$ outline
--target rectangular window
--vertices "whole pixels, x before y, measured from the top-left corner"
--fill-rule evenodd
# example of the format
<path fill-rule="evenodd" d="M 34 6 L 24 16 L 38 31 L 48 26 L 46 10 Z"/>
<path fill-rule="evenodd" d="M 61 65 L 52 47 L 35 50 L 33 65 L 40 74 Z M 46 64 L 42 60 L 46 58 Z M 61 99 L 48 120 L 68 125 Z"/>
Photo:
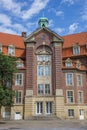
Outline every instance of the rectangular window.
<path fill-rule="evenodd" d="M 83 92 L 79 91 L 78 94 L 78 103 L 82 103 L 83 101 Z"/>
<path fill-rule="evenodd" d="M 8 54 L 13 56 L 15 53 L 15 51 L 14 53 L 15 49 L 14 46 L 9 46 L 8 49 Z"/>
<path fill-rule="evenodd" d="M 74 109 L 68 109 L 68 116 L 72 118 L 74 117 Z"/>
<path fill-rule="evenodd" d="M 46 102 L 46 112 L 47 114 L 51 114 L 52 112 L 52 102 Z"/>
<path fill-rule="evenodd" d="M 78 74 L 77 77 L 77 86 L 82 86 L 82 75 Z"/>
<path fill-rule="evenodd" d="M 79 55 L 80 53 L 80 47 L 78 46 L 74 46 L 73 49 L 73 54 L 75 55 Z"/>
<path fill-rule="evenodd" d="M 50 76 L 50 66 L 46 65 L 39 65 L 38 68 L 38 76 Z"/>
<path fill-rule="evenodd" d="M 48 95 L 50 94 L 50 84 L 38 84 L 38 94 L 41 95 L 45 94 Z"/>
<path fill-rule="evenodd" d="M 73 103 L 74 102 L 74 98 L 73 91 L 67 91 L 67 103 Z"/>
<path fill-rule="evenodd" d="M 38 84 L 38 94 L 43 95 L 44 93 L 44 85 L 42 84 Z"/>
<path fill-rule="evenodd" d="M 40 62 L 44 61 L 47 62 L 51 60 L 51 57 L 48 55 L 38 55 L 37 61 L 38 60 Z"/>
<path fill-rule="evenodd" d="M 50 84 L 45 84 L 45 94 L 50 94 Z"/>
<path fill-rule="evenodd" d="M 17 74 L 16 75 L 16 85 L 22 85 L 23 79 L 23 74 L 19 73 Z"/>
<path fill-rule="evenodd" d="M 37 102 L 36 105 L 36 114 L 42 114 L 43 112 L 43 102 Z"/>
<path fill-rule="evenodd" d="M 68 86 L 72 86 L 73 84 L 73 74 L 71 73 L 66 73 L 66 85 Z"/>
<path fill-rule="evenodd" d="M 18 91 L 16 94 L 16 103 L 21 103 L 21 92 Z"/>

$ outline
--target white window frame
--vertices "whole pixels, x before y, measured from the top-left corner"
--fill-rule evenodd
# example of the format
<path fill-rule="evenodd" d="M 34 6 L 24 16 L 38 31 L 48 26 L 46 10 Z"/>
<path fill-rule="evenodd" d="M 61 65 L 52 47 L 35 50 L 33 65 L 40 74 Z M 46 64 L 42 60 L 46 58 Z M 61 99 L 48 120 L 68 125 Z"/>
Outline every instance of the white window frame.
<path fill-rule="evenodd" d="M 74 82 L 73 73 L 66 73 L 65 77 L 66 75 L 66 86 L 73 86 L 74 84 Z M 72 75 L 72 78 L 68 79 L 68 75 Z M 69 84 L 70 80 L 72 80 L 72 85 L 70 82 Z M 68 81 L 69 81 L 69 82 L 68 83 Z"/>
<path fill-rule="evenodd" d="M 17 94 L 16 96 L 15 103 L 17 104 L 21 104 L 22 102 L 22 91 L 17 91 L 18 96 Z M 19 92 L 21 95 L 21 97 L 19 97 Z M 21 100 L 21 101 L 20 102 L 20 100 Z"/>
<path fill-rule="evenodd" d="M 77 86 L 82 86 L 82 74 L 77 74 Z M 80 76 L 80 80 L 79 77 L 78 76 Z"/>
<path fill-rule="evenodd" d="M 73 48 L 73 54 L 75 55 L 79 55 L 80 53 L 80 46 L 78 45 L 74 45 Z"/>
<path fill-rule="evenodd" d="M 50 95 L 51 93 L 51 88 L 50 84 L 46 83 L 47 84 L 38 84 L 38 95 Z M 43 89 L 40 90 L 40 85 L 42 85 Z M 49 86 L 48 87 L 48 88 L 45 87 Z"/>
<path fill-rule="evenodd" d="M 78 91 L 78 103 L 83 103 L 83 91 Z"/>
<path fill-rule="evenodd" d="M 9 45 L 8 48 L 8 55 L 14 56 L 15 54 L 15 47 L 13 45 Z"/>
<path fill-rule="evenodd" d="M 66 94 L 67 103 L 70 104 L 74 103 L 74 91 L 72 90 L 68 90 L 67 89 Z M 68 92 L 72 92 L 72 95 L 68 95 Z"/>
<path fill-rule="evenodd" d="M 17 86 L 22 86 L 23 84 L 23 73 L 16 73 L 16 77 L 15 84 Z M 21 81 L 17 81 L 17 75 L 21 75 L 21 79 L 18 79 L 22 81 L 21 82 L 21 84 L 17 82 L 19 82 Z"/>

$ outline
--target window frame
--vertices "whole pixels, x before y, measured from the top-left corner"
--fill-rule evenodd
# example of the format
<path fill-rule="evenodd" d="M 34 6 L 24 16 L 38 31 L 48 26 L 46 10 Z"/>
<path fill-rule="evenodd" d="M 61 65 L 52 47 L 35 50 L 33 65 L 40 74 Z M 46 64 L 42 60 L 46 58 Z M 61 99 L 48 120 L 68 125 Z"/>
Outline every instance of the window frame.
<path fill-rule="evenodd" d="M 80 53 L 80 45 L 77 44 L 73 46 L 73 55 L 79 55 Z"/>
<path fill-rule="evenodd" d="M 8 55 L 15 56 L 15 49 L 14 45 L 9 45 L 8 48 Z M 13 49 L 13 50 L 12 51 L 12 49 Z"/>
<path fill-rule="evenodd" d="M 77 86 L 80 87 L 82 86 L 82 74 L 77 74 Z M 78 79 L 78 76 L 80 76 L 80 79 Z M 79 84 L 79 82 L 80 82 L 80 83 Z"/>
<path fill-rule="evenodd" d="M 42 83 L 38 84 L 38 91 L 37 89 L 38 95 L 42 95 L 40 96 L 45 95 L 50 95 L 51 93 L 51 87 L 49 83 L 41 84 Z M 38 93 L 40 92 L 39 85 L 42 85 L 43 87 L 43 92 L 42 93 Z M 46 86 L 49 85 L 49 88 L 46 89 Z"/>
<path fill-rule="evenodd" d="M 74 118 L 74 109 L 68 109 L 68 117 L 70 118 Z"/>
<path fill-rule="evenodd" d="M 74 84 L 74 74 L 72 73 L 66 73 L 65 75 L 66 79 L 65 77 L 66 81 L 66 86 L 73 86 Z M 69 75 L 72 75 L 72 78 L 69 79 L 67 76 Z M 68 82 L 72 82 L 72 84 L 70 83 Z M 73 81 L 70 81 L 71 80 Z"/>
<path fill-rule="evenodd" d="M 15 85 L 18 86 L 22 86 L 23 84 L 23 73 L 17 73 L 16 74 Z M 18 84 L 17 78 L 17 74 L 18 76 L 20 74 L 21 76 L 21 84 Z"/>
<path fill-rule="evenodd" d="M 69 105 L 70 104 L 74 103 L 74 91 L 72 90 L 67 90 L 66 93 L 66 101 Z M 72 92 L 72 96 L 71 94 L 69 97 L 68 92 Z"/>
<path fill-rule="evenodd" d="M 83 103 L 83 91 L 78 91 L 78 103 Z M 81 95 L 79 95 L 80 92 Z"/>
<path fill-rule="evenodd" d="M 16 91 L 16 95 L 15 102 L 17 104 L 22 104 L 22 91 L 18 91 L 20 90 Z M 19 94 L 20 92 L 21 96 Z M 18 95 L 17 96 L 17 94 L 18 94 Z"/>

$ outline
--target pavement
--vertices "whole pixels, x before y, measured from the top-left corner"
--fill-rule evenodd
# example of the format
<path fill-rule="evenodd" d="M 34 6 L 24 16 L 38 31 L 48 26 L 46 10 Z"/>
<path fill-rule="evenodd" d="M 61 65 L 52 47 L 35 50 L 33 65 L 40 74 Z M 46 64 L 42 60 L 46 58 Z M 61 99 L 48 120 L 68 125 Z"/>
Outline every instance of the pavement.
<path fill-rule="evenodd" d="M 0 121 L 0 130 L 87 130 L 87 121 L 71 120 L 60 120 L 54 119 L 56 120 L 29 120 L 13 121 Z"/>

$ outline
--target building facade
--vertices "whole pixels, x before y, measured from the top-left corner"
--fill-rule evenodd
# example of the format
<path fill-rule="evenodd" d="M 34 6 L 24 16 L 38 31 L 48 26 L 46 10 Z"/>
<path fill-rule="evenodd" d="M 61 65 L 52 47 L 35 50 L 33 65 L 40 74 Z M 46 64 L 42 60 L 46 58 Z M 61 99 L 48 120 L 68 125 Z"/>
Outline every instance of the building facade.
<path fill-rule="evenodd" d="M 18 58 L 17 64 L 18 72 L 15 74 L 16 78 L 14 82 L 13 89 L 13 90 L 17 91 L 17 95 L 15 98 L 13 107 L 9 108 L 2 108 L 2 117 L 4 118 L 8 118 L 17 120 L 22 119 L 29 119 L 33 117 L 45 116 L 49 116 L 50 117 L 55 116 L 64 119 L 73 119 L 71 118 L 83 120 L 87 118 L 87 32 L 77 33 L 79 34 L 73 34 L 65 36 L 60 36 L 48 28 L 48 19 L 44 18 L 41 18 L 38 23 L 39 23 L 39 28 L 27 37 L 25 32 L 22 33 L 22 36 L 13 35 L 11 34 L 0 33 L 0 51 L 7 55 L 17 56 L 16 57 Z"/>

